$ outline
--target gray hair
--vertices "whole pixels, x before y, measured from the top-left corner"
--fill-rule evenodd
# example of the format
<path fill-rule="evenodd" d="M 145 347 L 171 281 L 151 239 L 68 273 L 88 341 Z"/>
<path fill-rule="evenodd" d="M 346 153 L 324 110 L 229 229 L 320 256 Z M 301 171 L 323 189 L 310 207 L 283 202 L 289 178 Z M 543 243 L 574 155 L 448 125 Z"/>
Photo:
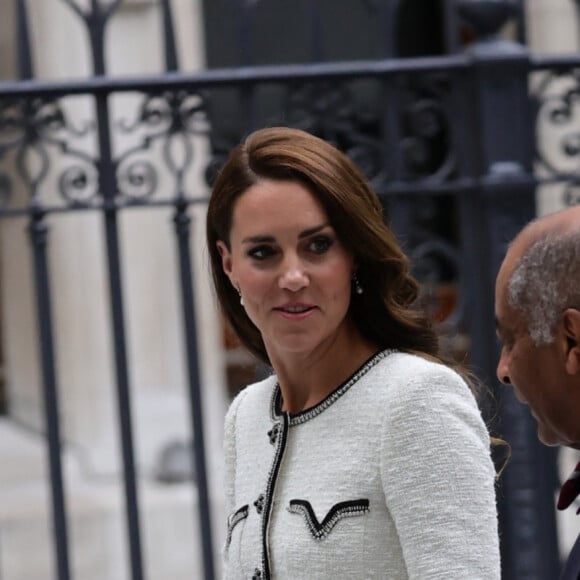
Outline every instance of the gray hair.
<path fill-rule="evenodd" d="M 555 337 L 554 332 L 560 316 L 567 307 L 580 308 L 580 231 L 575 227 L 575 231 L 548 233 L 532 243 L 522 256 L 508 283 L 508 299 L 512 308 L 522 313 L 527 321 L 530 337 L 536 346 L 552 344 Z"/>

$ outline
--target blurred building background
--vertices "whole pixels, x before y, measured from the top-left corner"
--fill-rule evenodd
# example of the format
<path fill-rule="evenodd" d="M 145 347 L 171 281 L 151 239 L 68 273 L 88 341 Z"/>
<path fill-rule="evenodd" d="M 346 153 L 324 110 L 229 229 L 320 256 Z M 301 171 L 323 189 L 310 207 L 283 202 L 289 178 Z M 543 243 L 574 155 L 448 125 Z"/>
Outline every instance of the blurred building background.
<path fill-rule="evenodd" d="M 512 457 L 498 487 L 505 580 L 551 580 L 580 529 L 575 513 L 555 514 L 554 493 L 579 456 L 568 450 L 550 450 L 537 443 L 530 414 L 494 380 L 496 345 L 493 326 L 493 279 L 507 242 L 528 218 L 579 202 L 580 129 L 578 107 L 580 58 L 578 5 L 570 0 L 25 0 L 0 0 L 0 580 L 178 580 L 219 577 L 219 551 L 225 532 L 221 463 L 222 423 L 229 399 L 262 372 L 223 325 L 213 303 L 204 244 L 205 202 L 211 181 L 229 148 L 252 128 L 279 123 L 303 127 L 339 145 L 360 165 L 372 181 L 424 285 L 423 299 L 441 322 L 449 353 L 468 360 L 491 388 L 481 407 L 494 432 L 512 444 Z"/>

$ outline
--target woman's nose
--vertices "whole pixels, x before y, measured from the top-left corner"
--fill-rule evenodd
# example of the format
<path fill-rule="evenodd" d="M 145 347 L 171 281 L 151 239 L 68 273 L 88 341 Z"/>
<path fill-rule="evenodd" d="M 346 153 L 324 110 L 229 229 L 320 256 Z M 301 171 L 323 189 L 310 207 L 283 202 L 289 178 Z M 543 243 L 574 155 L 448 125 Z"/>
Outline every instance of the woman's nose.
<path fill-rule="evenodd" d="M 288 257 L 283 263 L 279 278 L 279 284 L 280 288 L 287 289 L 295 292 L 303 288 L 308 285 L 309 279 L 304 267 L 300 260 L 296 257 Z"/>

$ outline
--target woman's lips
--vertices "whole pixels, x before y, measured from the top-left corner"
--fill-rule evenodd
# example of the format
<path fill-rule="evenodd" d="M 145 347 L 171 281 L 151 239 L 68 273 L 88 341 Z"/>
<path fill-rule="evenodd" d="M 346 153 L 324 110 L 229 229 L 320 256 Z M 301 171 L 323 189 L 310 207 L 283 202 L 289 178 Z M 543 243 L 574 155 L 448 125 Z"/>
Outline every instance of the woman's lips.
<path fill-rule="evenodd" d="M 276 307 L 274 310 L 281 314 L 285 318 L 295 320 L 299 320 L 307 317 L 310 313 L 314 311 L 315 307 L 311 305 L 303 304 L 289 304 L 284 306 Z"/>

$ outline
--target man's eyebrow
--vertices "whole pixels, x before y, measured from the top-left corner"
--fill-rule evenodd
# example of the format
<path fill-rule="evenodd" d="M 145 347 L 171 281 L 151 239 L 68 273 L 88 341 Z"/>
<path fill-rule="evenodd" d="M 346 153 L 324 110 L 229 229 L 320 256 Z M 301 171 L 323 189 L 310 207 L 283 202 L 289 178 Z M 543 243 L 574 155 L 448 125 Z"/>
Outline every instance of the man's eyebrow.
<path fill-rule="evenodd" d="M 498 318 L 496 317 L 498 316 L 494 316 L 494 320 L 496 332 L 497 335 L 503 336 L 505 333 L 505 328 Z"/>

